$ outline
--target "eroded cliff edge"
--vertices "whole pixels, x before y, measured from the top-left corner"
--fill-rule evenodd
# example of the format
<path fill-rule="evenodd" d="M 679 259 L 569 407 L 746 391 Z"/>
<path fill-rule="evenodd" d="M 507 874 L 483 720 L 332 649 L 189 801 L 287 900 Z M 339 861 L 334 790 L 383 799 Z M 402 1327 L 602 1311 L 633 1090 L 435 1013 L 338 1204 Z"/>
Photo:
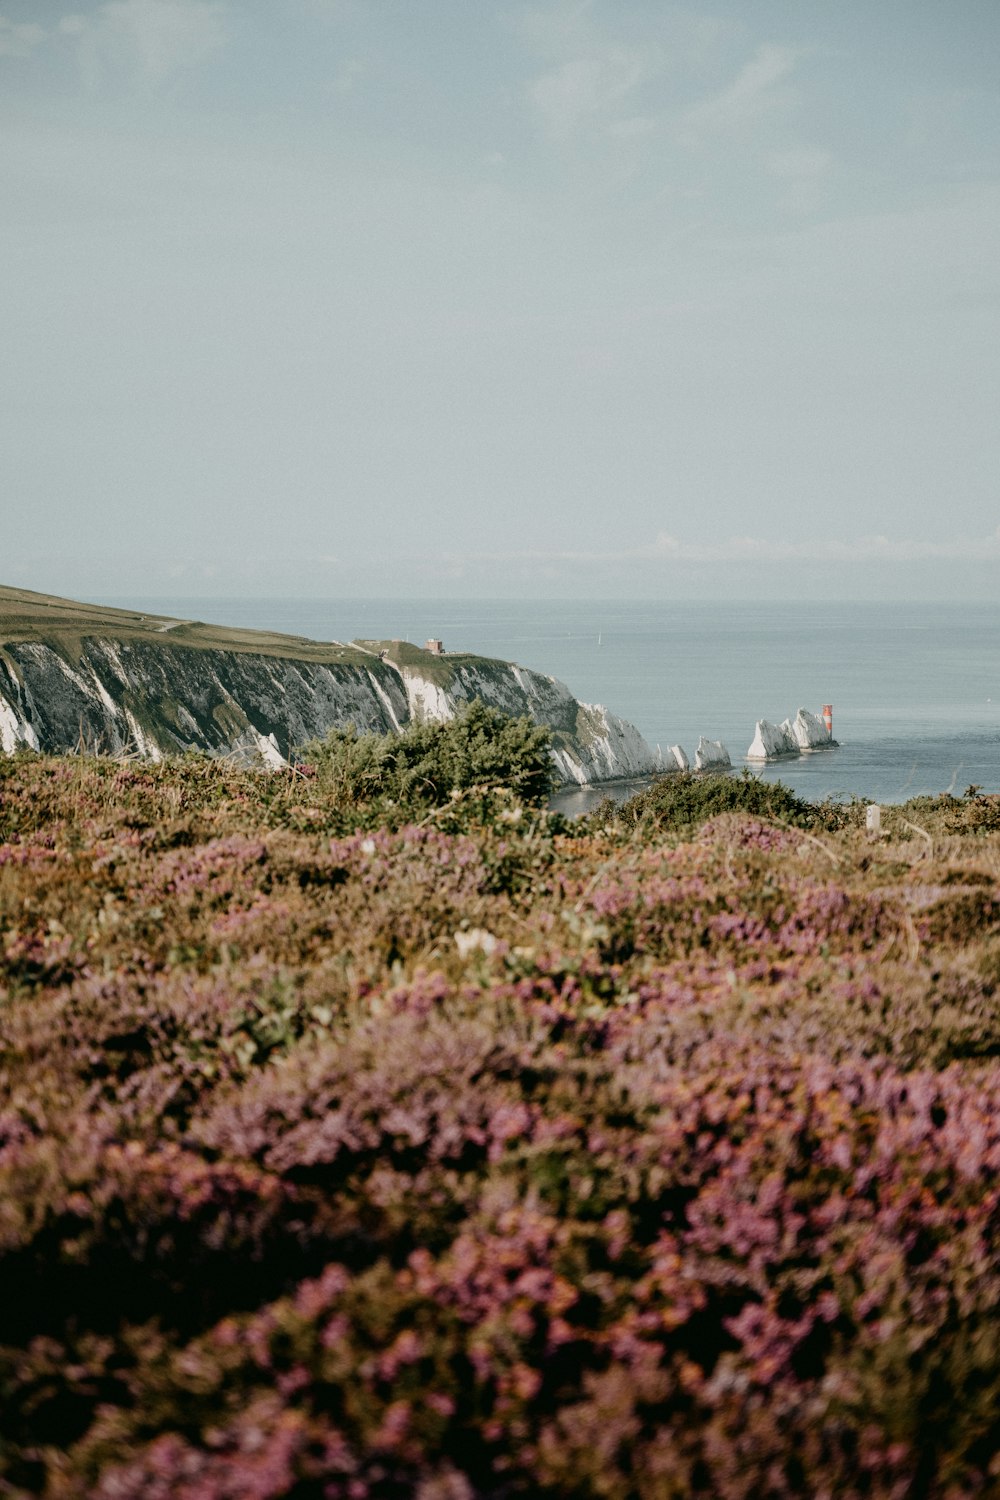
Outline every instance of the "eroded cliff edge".
<path fill-rule="evenodd" d="M 553 756 L 561 783 L 582 784 L 647 774 L 658 769 L 656 757 L 637 729 L 599 705 L 581 704 L 558 680 L 508 662 L 461 653 L 438 656 L 405 642 L 322 643 L 290 636 L 212 626 L 96 606 L 0 587 L 0 746 L 7 754 L 22 746 L 56 753 L 82 748 L 108 754 L 137 753 L 154 759 L 191 750 L 281 765 L 295 748 L 341 724 L 379 733 L 398 731 L 415 717 L 446 719 L 475 698 L 515 715 L 525 714 L 552 729 Z"/>

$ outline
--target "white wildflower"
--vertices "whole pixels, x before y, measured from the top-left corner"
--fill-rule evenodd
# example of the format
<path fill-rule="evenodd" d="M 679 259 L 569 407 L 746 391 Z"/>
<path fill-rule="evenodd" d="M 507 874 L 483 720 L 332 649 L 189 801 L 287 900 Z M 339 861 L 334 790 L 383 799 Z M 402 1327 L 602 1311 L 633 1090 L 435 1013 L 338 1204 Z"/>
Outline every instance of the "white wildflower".
<path fill-rule="evenodd" d="M 465 958 L 471 953 L 478 950 L 485 954 L 492 954 L 497 946 L 497 939 L 494 934 L 484 929 L 476 928 L 466 931 L 459 931 L 454 934 L 454 938 L 460 957 Z"/>

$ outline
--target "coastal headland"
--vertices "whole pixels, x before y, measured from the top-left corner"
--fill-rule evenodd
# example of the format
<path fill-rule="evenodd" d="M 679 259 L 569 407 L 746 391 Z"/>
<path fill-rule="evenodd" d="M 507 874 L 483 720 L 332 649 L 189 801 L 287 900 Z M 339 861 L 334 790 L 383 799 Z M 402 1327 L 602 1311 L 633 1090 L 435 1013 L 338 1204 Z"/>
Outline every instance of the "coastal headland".
<path fill-rule="evenodd" d="M 449 719 L 474 700 L 549 727 L 557 782 L 578 786 L 654 774 L 663 765 L 635 726 L 601 706 L 582 703 L 557 679 L 512 663 L 463 652 L 442 653 L 397 640 L 323 641 L 87 604 L 9 587 L 0 587 L 0 748 L 9 753 L 20 747 L 56 753 L 82 749 L 115 755 L 132 754 L 154 760 L 194 750 L 277 767 L 287 764 L 299 746 L 351 723 L 361 732 L 395 733 L 416 719 Z"/>

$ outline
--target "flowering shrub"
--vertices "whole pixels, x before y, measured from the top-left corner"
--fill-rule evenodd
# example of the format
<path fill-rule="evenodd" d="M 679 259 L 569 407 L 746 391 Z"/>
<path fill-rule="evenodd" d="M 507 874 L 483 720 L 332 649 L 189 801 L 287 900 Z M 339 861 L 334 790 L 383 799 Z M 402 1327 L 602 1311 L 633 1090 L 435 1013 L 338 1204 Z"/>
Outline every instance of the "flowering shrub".
<path fill-rule="evenodd" d="M 0 1494 L 67 1500 L 276 1500 L 280 1497 L 703 1496 L 969 1497 L 1000 1492 L 1000 847 L 981 808 L 970 826 L 886 844 L 753 808 L 719 807 L 684 840 L 648 820 L 566 832 L 540 818 L 347 830 L 323 803 L 322 776 L 271 780 L 190 761 L 156 767 L 18 757 L 0 763 Z"/>

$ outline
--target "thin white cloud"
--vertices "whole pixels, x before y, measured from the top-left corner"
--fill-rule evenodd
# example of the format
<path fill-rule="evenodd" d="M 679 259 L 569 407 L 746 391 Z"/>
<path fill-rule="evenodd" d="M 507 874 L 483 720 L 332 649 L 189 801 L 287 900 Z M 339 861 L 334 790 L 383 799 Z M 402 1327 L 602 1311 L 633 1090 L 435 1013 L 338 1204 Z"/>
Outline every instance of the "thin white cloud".
<path fill-rule="evenodd" d="M 892 564 L 933 561 L 965 562 L 1000 561 L 1000 527 L 981 539 L 963 535 L 934 541 L 925 541 L 874 534 L 852 539 L 819 539 L 791 542 L 737 535 L 715 543 L 686 542 L 663 530 L 649 543 L 621 551 L 533 550 L 468 557 L 467 562 L 554 564 L 687 563 L 706 564 L 729 563 L 856 563 L 881 562 Z"/>
<path fill-rule="evenodd" d="M 648 64 L 641 53 L 626 49 L 610 48 L 600 53 L 568 60 L 535 79 L 530 88 L 530 96 L 549 133 L 557 139 L 569 139 L 586 119 L 600 113 L 624 100 L 648 74 Z"/>
<path fill-rule="evenodd" d="M 659 122 L 657 116 L 647 115 L 637 115 L 614 121 L 609 127 L 608 134 L 616 138 L 624 140 L 641 138 L 649 135 L 657 129 Z"/>
<path fill-rule="evenodd" d="M 594 0 L 550 0 L 547 4 L 522 9 L 516 17 L 516 29 L 522 37 L 538 54 L 552 58 L 565 59 L 592 45 L 597 34 L 594 19 Z"/>
<path fill-rule="evenodd" d="M 803 146 L 797 148 L 771 153 L 767 159 L 767 166 L 770 173 L 777 178 L 791 181 L 812 180 L 827 175 L 833 164 L 833 158 L 830 152 L 816 147 Z"/>
<path fill-rule="evenodd" d="M 728 87 L 696 104 L 686 112 L 682 122 L 685 133 L 694 136 L 732 134 L 779 107 L 787 97 L 787 90 L 783 87 L 803 55 L 799 48 L 766 42 L 760 46 Z"/>
<path fill-rule="evenodd" d="M 0 15 L 0 57 L 26 58 L 47 38 L 47 32 L 43 27 L 34 23 L 17 23 Z"/>
<path fill-rule="evenodd" d="M 221 0 L 107 0 L 83 27 L 74 24 L 73 33 L 79 36 L 88 72 L 93 76 L 103 64 L 118 63 L 134 68 L 149 82 L 158 82 L 178 70 L 200 64 L 224 45 L 226 5 Z"/>
<path fill-rule="evenodd" d="M 636 554 L 653 560 L 660 559 L 703 562 L 756 561 L 771 563 L 796 561 L 856 563 L 878 561 L 897 563 L 921 561 L 977 561 L 1000 557 L 1000 531 L 1000 527 L 984 538 L 961 536 L 932 541 L 888 537 L 880 534 L 865 536 L 851 540 L 821 539 L 798 542 L 785 542 L 738 535 L 718 543 L 700 544 L 684 543 L 666 532 L 659 533 L 652 544 Z"/>
<path fill-rule="evenodd" d="M 514 25 L 521 40 L 538 59 L 542 70 L 527 87 L 531 104 L 551 137 L 566 141 L 589 122 L 600 123 L 614 139 L 633 139 L 654 133 L 663 121 L 661 111 L 636 110 L 633 96 L 639 87 L 682 74 L 686 68 L 698 68 L 737 29 L 732 22 L 695 15 L 688 7 L 664 6 L 649 16 L 641 44 L 635 41 L 635 27 L 617 10 L 592 0 L 554 0 L 518 11 Z"/>

